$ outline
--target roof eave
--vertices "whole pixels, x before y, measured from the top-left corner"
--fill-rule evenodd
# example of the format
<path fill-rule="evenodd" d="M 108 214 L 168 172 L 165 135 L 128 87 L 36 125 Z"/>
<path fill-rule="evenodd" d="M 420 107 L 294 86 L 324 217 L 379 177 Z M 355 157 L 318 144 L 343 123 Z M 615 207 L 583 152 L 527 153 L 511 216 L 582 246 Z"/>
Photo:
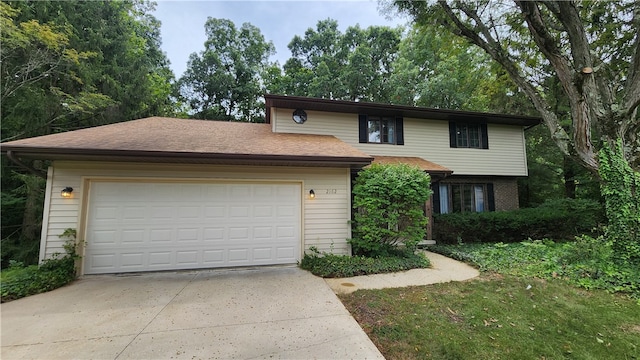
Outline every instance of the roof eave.
<path fill-rule="evenodd" d="M 368 165 L 374 160 L 370 157 L 328 156 L 298 155 L 259 154 L 239 154 L 155 151 L 87 149 L 67 148 L 25 147 L 19 146 L 5 147 L 0 150 L 4 154 L 11 150 L 16 157 L 53 160 L 90 161 L 111 161 L 134 162 L 140 161 L 162 163 L 226 164 L 233 165 L 261 164 L 266 165 L 286 165 L 331 167 L 331 166 L 359 168 Z"/>
<path fill-rule="evenodd" d="M 427 119 L 440 120 L 454 120 L 470 122 L 481 122 L 523 126 L 527 127 L 536 125 L 541 123 L 541 118 L 535 117 L 476 112 L 416 107 L 411 106 L 337 100 L 266 94 L 265 101 L 268 113 L 271 107 L 296 109 L 301 108 L 307 110 L 378 115 L 398 116 Z"/>

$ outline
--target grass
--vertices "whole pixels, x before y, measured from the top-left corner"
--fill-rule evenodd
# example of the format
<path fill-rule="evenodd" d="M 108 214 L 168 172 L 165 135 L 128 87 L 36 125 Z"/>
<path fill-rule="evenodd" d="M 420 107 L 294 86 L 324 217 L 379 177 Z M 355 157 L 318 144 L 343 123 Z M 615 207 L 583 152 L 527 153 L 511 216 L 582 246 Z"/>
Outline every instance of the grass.
<path fill-rule="evenodd" d="M 640 306 L 628 297 L 599 290 L 587 290 L 568 285 L 565 280 L 557 279 L 546 280 L 485 272 L 480 278 L 473 281 L 394 289 L 374 290 L 361 290 L 341 297 L 342 301 L 387 359 L 640 359 Z"/>

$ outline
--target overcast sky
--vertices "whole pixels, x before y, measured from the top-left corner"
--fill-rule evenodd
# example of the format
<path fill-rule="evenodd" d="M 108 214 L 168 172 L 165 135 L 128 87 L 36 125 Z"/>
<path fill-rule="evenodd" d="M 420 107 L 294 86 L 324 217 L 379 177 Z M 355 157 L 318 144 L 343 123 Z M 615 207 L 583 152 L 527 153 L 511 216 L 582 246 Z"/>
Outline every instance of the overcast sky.
<path fill-rule="evenodd" d="M 157 0 L 157 7 L 154 15 L 161 23 L 162 47 L 171 62 L 171 67 L 178 79 L 185 70 L 190 53 L 202 51 L 205 39 L 204 25 L 208 17 L 230 19 L 239 28 L 244 22 L 248 22 L 259 28 L 267 41 L 272 41 L 276 49 L 276 55 L 270 59 L 279 62 L 281 66 L 291 55 L 287 45 L 295 35 L 303 36 L 308 27 L 315 28 L 318 21 L 330 18 L 338 21 L 339 29 L 343 32 L 350 26 L 358 24 L 363 28 L 374 25 L 396 26 L 406 24 L 406 18 L 396 17 L 390 20 L 378 10 L 378 2 L 373 0 L 307 1 L 276 1 L 272 0 L 252 1 L 229 1 L 209 0 L 195 1 L 173 0 Z"/>

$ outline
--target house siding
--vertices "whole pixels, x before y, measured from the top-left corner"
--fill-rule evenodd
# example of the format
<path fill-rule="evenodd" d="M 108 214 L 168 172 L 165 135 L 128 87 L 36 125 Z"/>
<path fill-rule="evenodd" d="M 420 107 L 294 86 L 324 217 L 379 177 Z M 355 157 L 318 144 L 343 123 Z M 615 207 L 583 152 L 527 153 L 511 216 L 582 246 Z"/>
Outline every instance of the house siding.
<path fill-rule="evenodd" d="M 292 109 L 271 108 L 272 128 L 274 132 L 332 135 L 370 155 L 420 157 L 451 169 L 457 175 L 528 176 L 527 168 L 524 132 L 522 127 L 496 124 L 488 124 L 488 135 L 489 149 L 450 148 L 449 139 L 449 126 L 447 121 L 404 118 L 404 145 L 376 144 L 359 143 L 358 114 L 307 111 L 308 119 L 304 124 L 297 124 L 291 119 Z"/>
<path fill-rule="evenodd" d="M 337 254 L 350 254 L 351 250 L 346 240 L 351 237 L 351 229 L 349 224 L 351 203 L 350 194 L 350 170 L 345 168 L 282 167 L 160 164 L 88 162 L 56 161 L 50 168 L 46 196 L 50 203 L 45 207 L 43 217 L 49 220 L 43 224 L 40 259 L 49 258 L 64 251 L 63 247 L 65 240 L 58 237 L 68 228 L 78 229 L 78 241 L 84 241 L 84 218 L 88 203 L 88 190 L 86 186 L 91 179 L 135 179 L 171 181 L 217 181 L 228 180 L 249 181 L 302 182 L 302 249 L 306 251 L 313 245 L 321 251 L 333 252 Z M 73 198 L 65 199 L 60 196 L 61 189 L 68 186 L 74 187 Z M 316 194 L 315 199 L 310 199 L 308 193 L 313 188 Z"/>

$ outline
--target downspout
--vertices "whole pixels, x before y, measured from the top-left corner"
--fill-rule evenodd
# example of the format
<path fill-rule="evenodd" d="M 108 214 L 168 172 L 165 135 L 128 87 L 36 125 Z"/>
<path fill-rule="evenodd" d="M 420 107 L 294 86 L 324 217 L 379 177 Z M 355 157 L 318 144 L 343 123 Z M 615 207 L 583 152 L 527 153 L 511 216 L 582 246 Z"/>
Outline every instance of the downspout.
<path fill-rule="evenodd" d="M 34 168 L 24 163 L 14 155 L 13 151 L 9 150 L 6 154 L 9 159 L 16 164 L 25 169 L 31 173 L 46 180 L 48 175 L 44 172 L 40 170 Z"/>

